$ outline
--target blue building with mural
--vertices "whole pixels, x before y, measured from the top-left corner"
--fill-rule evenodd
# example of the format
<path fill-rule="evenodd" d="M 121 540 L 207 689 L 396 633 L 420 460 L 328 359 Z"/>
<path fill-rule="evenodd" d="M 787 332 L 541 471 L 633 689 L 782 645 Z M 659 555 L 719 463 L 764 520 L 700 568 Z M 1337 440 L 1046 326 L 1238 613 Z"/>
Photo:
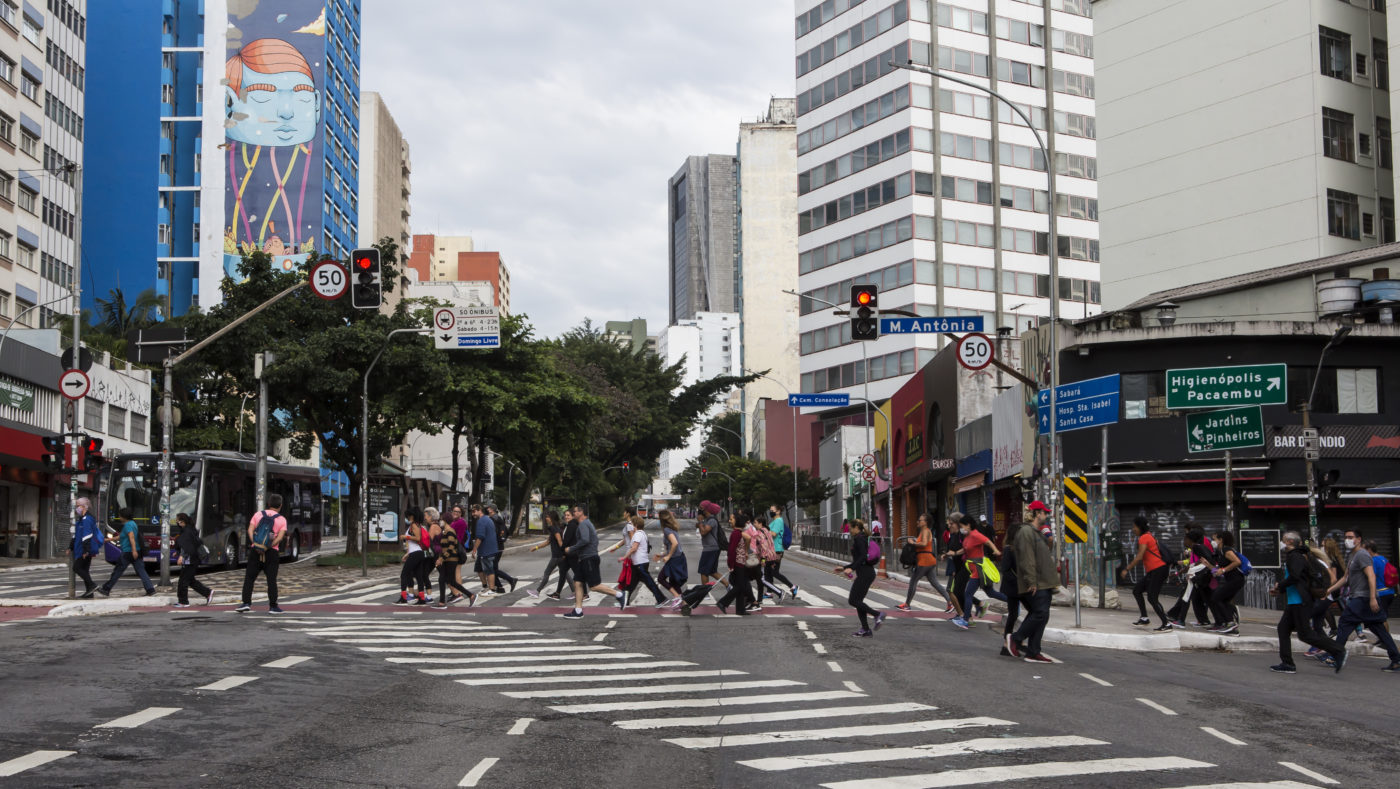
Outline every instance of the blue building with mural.
<path fill-rule="evenodd" d="M 275 265 L 291 271 L 313 251 L 344 257 L 358 242 L 360 0 L 127 0 L 92 5 L 89 16 L 87 190 L 83 216 L 85 241 L 95 262 L 84 273 L 84 307 L 118 287 L 130 298 L 154 287 L 172 316 L 219 303 L 221 278 L 234 275 L 241 256 L 256 249 L 272 254 Z"/>

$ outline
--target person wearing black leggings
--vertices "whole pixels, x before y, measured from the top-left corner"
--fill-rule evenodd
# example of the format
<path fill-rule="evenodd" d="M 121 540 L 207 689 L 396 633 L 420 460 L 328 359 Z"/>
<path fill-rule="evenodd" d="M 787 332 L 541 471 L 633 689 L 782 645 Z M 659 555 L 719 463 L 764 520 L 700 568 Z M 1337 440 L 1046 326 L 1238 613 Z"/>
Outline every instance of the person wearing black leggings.
<path fill-rule="evenodd" d="M 1014 540 L 1017 533 L 1021 528 L 1030 528 L 1023 523 L 1012 526 L 1006 533 L 1000 566 L 1001 576 L 1001 592 L 1007 599 L 1007 613 L 1004 620 L 1003 643 L 1000 652 L 1001 656 L 1012 656 L 1007 642 L 1015 631 L 1021 610 L 1021 601 L 1019 587 L 1017 580 L 1017 567 L 1014 546 Z"/>
<path fill-rule="evenodd" d="M 882 624 L 887 615 L 883 612 L 878 612 L 865 603 L 865 598 L 876 576 L 875 565 L 869 561 L 869 535 L 864 521 L 857 519 L 851 521 L 851 547 L 852 561 L 846 565 L 835 568 L 833 573 L 846 574 L 854 579 L 847 602 L 854 607 L 862 627 L 852 635 L 859 637 L 870 637 Z M 873 629 L 868 619 L 874 616 Z"/>
<path fill-rule="evenodd" d="M 1209 603 L 1216 623 L 1209 631 L 1222 634 L 1231 634 L 1238 633 L 1238 612 L 1232 601 L 1245 586 L 1245 578 L 1241 568 L 1241 559 L 1235 549 L 1234 535 L 1227 531 L 1223 531 L 1216 535 L 1216 542 L 1221 556 L 1220 564 L 1211 571 L 1217 580 L 1217 587 L 1212 591 Z"/>
<path fill-rule="evenodd" d="M 477 599 L 475 595 L 467 591 L 457 580 L 457 569 L 463 558 L 460 544 L 453 529 L 447 527 L 441 529 L 437 539 L 438 551 L 435 565 L 438 570 L 440 593 L 438 601 L 430 607 L 445 610 L 448 606 L 448 588 L 453 588 L 468 600 L 468 607 L 473 606 Z"/>
<path fill-rule="evenodd" d="M 404 545 L 405 551 L 400 577 L 401 593 L 395 604 L 404 604 L 427 605 L 432 601 L 428 596 L 429 587 L 426 578 L 420 571 L 425 556 L 423 546 L 427 542 L 426 531 L 422 525 L 422 512 L 411 507 L 404 515 L 409 526 L 399 538 Z M 416 585 L 417 591 L 415 598 L 410 596 Z"/>
<path fill-rule="evenodd" d="M 1137 516 L 1134 520 L 1132 531 L 1137 548 L 1134 559 L 1119 571 L 1120 576 L 1125 578 L 1130 570 L 1139 565 L 1144 566 L 1145 574 L 1133 587 L 1133 594 L 1139 608 L 1140 616 L 1134 623 L 1136 627 L 1150 624 L 1144 600 L 1144 595 L 1161 621 L 1156 631 L 1165 632 L 1172 629 L 1168 617 L 1159 600 L 1161 590 L 1168 576 L 1169 568 L 1163 559 L 1155 535 L 1151 534 L 1150 524 L 1144 516 Z"/>

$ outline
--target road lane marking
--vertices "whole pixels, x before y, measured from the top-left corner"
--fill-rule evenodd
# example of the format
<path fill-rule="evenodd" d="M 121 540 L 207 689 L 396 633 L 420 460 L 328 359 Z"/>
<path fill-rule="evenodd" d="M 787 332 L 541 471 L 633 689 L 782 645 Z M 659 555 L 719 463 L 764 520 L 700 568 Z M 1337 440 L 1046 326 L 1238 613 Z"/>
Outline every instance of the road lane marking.
<path fill-rule="evenodd" d="M 370 612 L 362 611 L 337 611 L 336 614 L 341 616 L 348 615 L 366 615 Z"/>
<path fill-rule="evenodd" d="M 16 595 L 22 593 L 53 589 L 57 590 L 63 587 L 59 584 L 46 584 L 41 586 L 35 586 L 0 590 L 0 595 L 9 596 Z"/>
<path fill-rule="evenodd" d="M 833 619 L 843 619 L 846 617 L 844 615 L 832 614 L 816 614 L 814 618 Z"/>
<path fill-rule="evenodd" d="M 460 648 L 453 653 L 468 654 L 495 653 L 534 653 L 576 651 L 604 651 L 613 649 L 609 646 L 572 644 L 563 646 L 555 645 L 545 646 L 533 645 L 533 643 L 544 639 L 525 639 L 521 640 L 462 642 L 446 639 L 415 639 L 376 639 L 333 639 L 334 643 L 361 644 L 393 644 L 397 643 L 410 645 L 423 644 L 454 645 Z"/>
<path fill-rule="evenodd" d="M 1224 733 L 1214 728 L 1202 726 L 1201 730 L 1207 733 L 1230 744 L 1238 746 L 1245 746 L 1247 743 Z"/>
<path fill-rule="evenodd" d="M 612 629 L 616 627 L 617 621 L 613 620 L 606 623 L 605 625 L 605 629 Z"/>
<path fill-rule="evenodd" d="M 259 678 L 251 676 L 230 676 L 225 678 L 201 687 L 196 688 L 197 690 L 220 691 L 227 690 L 247 684 Z"/>
<path fill-rule="evenodd" d="M 1093 675 L 1086 673 L 1081 673 L 1078 675 L 1097 684 L 1106 687 L 1113 687 L 1113 684 L 1103 680 Z"/>
<path fill-rule="evenodd" d="M 454 659 L 453 663 L 461 664 L 482 663 L 507 663 L 511 662 L 596 660 L 603 656 L 596 654 L 569 655 L 490 655 L 477 657 Z M 470 654 L 476 650 L 455 649 L 432 647 L 407 647 L 403 648 L 381 647 L 357 647 L 362 651 L 383 653 L 388 652 L 416 654 Z M 604 656 L 610 660 L 627 660 L 653 657 L 645 653 L 611 653 Z M 415 662 L 427 662 L 421 659 Z"/>
<path fill-rule="evenodd" d="M 804 620 L 800 620 L 796 623 L 799 630 L 807 631 L 809 627 L 808 623 Z"/>
<path fill-rule="evenodd" d="M 1137 701 L 1168 716 L 1175 716 L 1178 714 L 1170 709 L 1149 699 L 1141 698 L 1136 698 Z"/>
<path fill-rule="evenodd" d="M 574 675 L 559 677 L 536 677 L 532 676 L 507 678 L 496 677 L 481 679 L 460 679 L 456 681 L 466 685 L 475 686 L 523 684 L 594 682 L 616 682 L 617 676 L 610 674 L 604 675 Z M 722 670 L 670 671 L 633 673 L 627 673 L 627 680 L 654 679 L 676 679 L 685 678 L 747 675 L 742 671 L 726 669 Z"/>
<path fill-rule="evenodd" d="M 573 639 L 561 638 L 522 638 L 518 639 L 508 638 L 469 641 L 453 640 L 374 638 L 368 638 L 363 640 L 349 639 L 333 639 L 337 643 L 357 643 L 370 644 L 377 643 L 386 644 L 409 643 L 449 644 L 464 647 L 481 647 L 507 645 L 538 644 L 577 644 Z M 456 634 L 430 634 L 417 634 L 426 636 L 439 635 L 450 638 Z M 391 633 L 367 635 L 391 636 Z"/>
<path fill-rule="evenodd" d="M 604 632 L 595 635 L 593 640 L 596 642 L 601 642 L 607 637 L 608 633 Z"/>
<path fill-rule="evenodd" d="M 808 640 L 816 640 L 818 636 L 814 632 L 807 630 L 802 631 Z"/>
<path fill-rule="evenodd" d="M 924 789 L 994 783 L 1024 779 L 1046 779 L 1060 777 L 1215 767 L 1209 763 L 1177 757 L 1149 757 L 1145 758 L 1114 758 L 1073 762 L 1049 762 L 960 769 L 921 775 L 889 776 L 873 779 L 861 779 L 821 784 L 828 789 Z"/>
<path fill-rule="evenodd" d="M 842 684 L 851 691 L 859 693 L 863 692 L 861 688 L 853 681 L 846 681 Z"/>
<path fill-rule="evenodd" d="M 495 757 L 484 758 L 471 769 L 458 784 L 459 787 L 475 787 L 488 770 L 500 760 Z"/>
<path fill-rule="evenodd" d="M 806 603 L 808 607 L 827 608 L 831 608 L 835 606 L 823 598 L 813 594 L 810 591 L 804 590 L 799 593 L 796 601 Z M 839 595 L 842 597 L 846 596 L 846 592 L 842 591 Z"/>
<path fill-rule="evenodd" d="M 555 689 L 532 691 L 508 691 L 501 694 L 515 699 L 636 695 L 673 694 L 734 690 L 760 688 L 801 686 L 807 684 L 796 680 L 749 680 L 735 682 L 697 683 L 640 687 L 629 686 L 623 687 L 573 689 Z"/>
<path fill-rule="evenodd" d="M 809 701 L 860 698 L 865 694 L 844 691 L 818 691 L 814 692 L 736 696 L 730 697 L 641 701 L 614 702 L 590 704 L 554 706 L 550 709 L 571 714 L 652 709 L 693 708 L 709 708 Z M 808 711 L 802 711 L 800 715 L 806 715 Z"/>
<path fill-rule="evenodd" d="M 1318 789 L 1312 784 L 1306 784 L 1288 780 L 1268 782 L 1241 782 L 1219 783 L 1186 787 L 1177 787 L 1174 789 Z"/>
<path fill-rule="evenodd" d="M 836 673 L 841 673 L 844 671 L 837 661 L 828 661 L 827 664 L 830 670 Z"/>
<path fill-rule="evenodd" d="M 861 716 L 905 712 L 932 709 L 916 703 L 895 703 L 891 704 L 828 708 L 805 710 L 789 710 L 766 713 L 753 713 L 707 716 L 625 720 L 614 722 L 615 726 L 625 729 L 653 729 L 669 727 L 706 726 L 800 720 L 814 718 Z"/>
<path fill-rule="evenodd" d="M 595 654 L 586 657 L 599 656 L 599 653 L 612 650 L 612 647 L 592 645 L 538 646 L 502 646 L 473 644 L 471 647 L 454 650 L 453 654 L 482 655 L 500 654 L 511 655 L 537 655 L 549 653 L 570 652 L 590 652 Z"/>
<path fill-rule="evenodd" d="M 894 735 L 930 731 L 986 726 L 1013 726 L 1014 722 L 988 717 L 905 722 L 890 724 L 769 732 L 756 734 L 665 739 L 666 742 L 690 749 L 699 749 L 770 744 L 776 742 L 813 741 L 851 737 Z"/>
<path fill-rule="evenodd" d="M 96 726 L 93 728 L 134 728 L 149 722 L 178 712 L 181 708 L 161 707 L 151 707 L 138 712 Z"/>
<path fill-rule="evenodd" d="M 869 592 L 876 595 L 898 603 L 904 603 L 906 598 L 896 594 L 878 589 L 872 587 Z M 937 607 L 923 603 L 917 597 L 909 604 L 915 610 L 934 612 L 941 612 L 943 607 Z"/>
<path fill-rule="evenodd" d="M 261 665 L 262 667 L 273 668 L 288 668 L 313 659 L 312 657 L 304 656 L 290 656 L 267 663 Z"/>
<path fill-rule="evenodd" d="M 789 757 L 771 757 L 740 761 L 738 764 L 765 771 L 782 771 L 801 768 L 822 767 L 942 757 L 1048 748 L 1109 745 L 1108 742 L 1075 736 L 1047 736 L 1043 737 L 997 737 L 979 738 L 958 742 L 840 752 L 808 754 Z"/>
<path fill-rule="evenodd" d="M 850 591 L 831 585 L 821 585 L 823 589 L 844 598 L 844 597 L 848 597 Z"/>
<path fill-rule="evenodd" d="M 502 613 L 501 616 L 504 617 L 528 617 L 528 614 L 524 613 Z"/>
<path fill-rule="evenodd" d="M 1292 762 L 1280 761 L 1280 765 L 1327 785 L 1337 785 L 1339 782 L 1327 776 Z"/>
<path fill-rule="evenodd" d="M 506 734 L 515 736 L 524 735 L 528 726 L 536 719 L 530 718 L 522 718 L 517 720 L 510 730 Z"/>
<path fill-rule="evenodd" d="M 651 661 L 598 664 L 584 667 L 572 665 L 557 666 L 497 666 L 470 668 L 442 669 L 419 669 L 424 673 L 437 676 L 461 676 L 483 674 L 518 673 L 549 673 L 586 670 L 599 671 L 619 670 L 628 672 L 641 668 L 686 667 L 696 666 L 695 662 L 669 660 L 667 661 Z M 421 659 L 402 659 L 388 658 L 389 662 L 408 662 L 418 664 L 427 662 Z M 438 660 L 433 663 L 454 663 L 459 661 L 451 660 Z M 609 654 L 608 658 L 617 657 Z M 614 681 L 619 678 L 611 677 Z"/>
<path fill-rule="evenodd" d="M 816 653 L 820 655 L 827 654 L 827 651 L 823 644 L 815 643 L 811 645 Z"/>
<path fill-rule="evenodd" d="M 0 763 L 0 777 L 8 777 L 68 756 L 74 755 L 77 751 L 49 750 L 37 750 L 26 755 Z"/>
<path fill-rule="evenodd" d="M 394 588 L 398 587 L 398 583 L 379 584 L 375 584 L 375 579 L 366 579 L 348 583 L 336 588 L 334 592 L 345 592 L 358 587 L 374 584 L 373 588 L 387 587 L 388 588 Z"/>
<path fill-rule="evenodd" d="M 419 616 L 425 613 L 422 611 L 393 611 L 390 615 L 397 616 L 401 616 L 410 615 Z"/>

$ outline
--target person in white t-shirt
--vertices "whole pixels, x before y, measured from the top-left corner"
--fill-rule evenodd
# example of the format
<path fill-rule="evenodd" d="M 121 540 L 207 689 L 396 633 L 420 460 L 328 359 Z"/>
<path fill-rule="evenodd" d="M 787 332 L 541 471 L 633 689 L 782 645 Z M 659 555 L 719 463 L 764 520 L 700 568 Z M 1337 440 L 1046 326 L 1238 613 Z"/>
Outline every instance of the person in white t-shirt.
<path fill-rule="evenodd" d="M 648 535 L 645 530 L 645 521 L 639 516 L 633 515 L 629 524 L 633 527 L 626 552 L 618 562 L 630 562 L 632 575 L 629 583 L 622 589 L 630 598 L 639 582 L 644 583 L 654 596 L 658 604 L 665 603 L 668 599 L 661 590 L 649 570 L 650 556 Z"/>

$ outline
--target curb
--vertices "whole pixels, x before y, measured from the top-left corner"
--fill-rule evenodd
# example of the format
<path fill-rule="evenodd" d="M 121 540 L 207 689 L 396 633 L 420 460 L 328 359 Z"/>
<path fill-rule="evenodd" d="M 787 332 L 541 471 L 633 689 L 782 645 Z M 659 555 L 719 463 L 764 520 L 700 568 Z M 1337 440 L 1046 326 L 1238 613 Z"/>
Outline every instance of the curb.
<path fill-rule="evenodd" d="M 69 566 L 65 563 L 52 563 L 48 564 L 31 564 L 0 568 L 0 573 L 25 572 L 29 571 L 59 569 L 65 569 Z"/>

